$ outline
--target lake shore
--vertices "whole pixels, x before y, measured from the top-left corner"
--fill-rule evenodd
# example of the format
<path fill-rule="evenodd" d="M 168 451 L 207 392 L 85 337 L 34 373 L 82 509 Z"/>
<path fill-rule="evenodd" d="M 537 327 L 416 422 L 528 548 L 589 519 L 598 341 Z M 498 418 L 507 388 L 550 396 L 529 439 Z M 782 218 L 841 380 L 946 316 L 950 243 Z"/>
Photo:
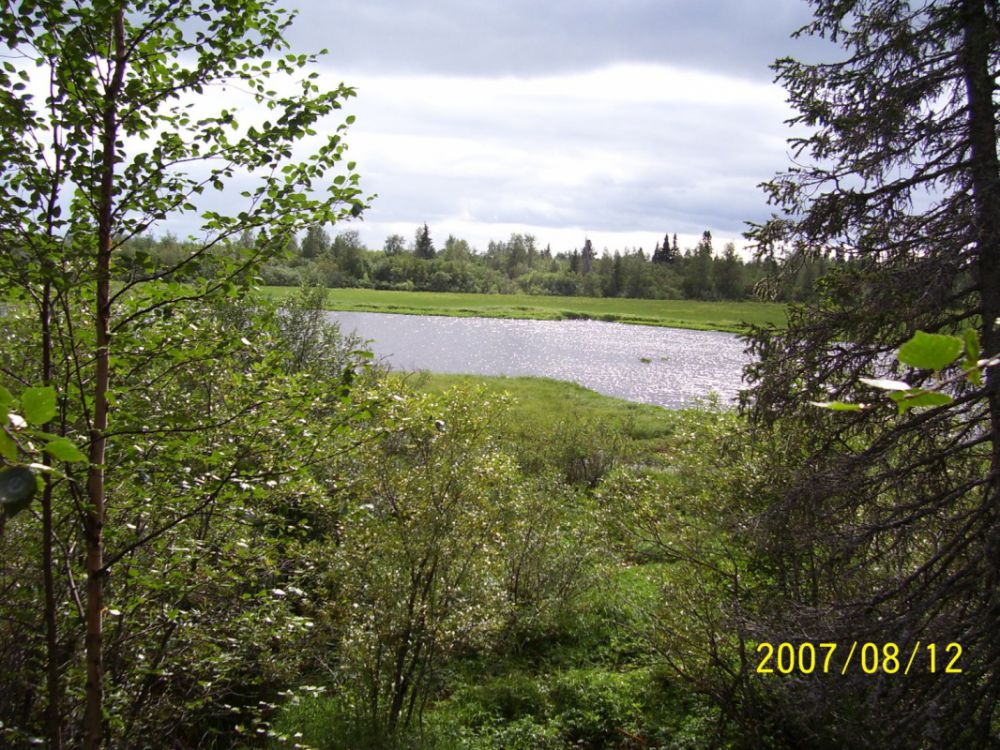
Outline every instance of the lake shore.
<path fill-rule="evenodd" d="M 333 311 L 393 313 L 400 314 L 547 320 L 573 320 L 588 319 L 650 326 L 740 333 L 746 331 L 748 325 L 765 325 L 784 326 L 786 322 L 786 307 L 782 304 L 762 302 L 712 302 L 689 300 L 654 300 L 619 298 L 602 298 L 402 291 L 339 288 L 329 290 L 324 308 Z M 280 300 L 296 294 L 296 287 L 261 287 L 260 292 L 270 298 Z"/>

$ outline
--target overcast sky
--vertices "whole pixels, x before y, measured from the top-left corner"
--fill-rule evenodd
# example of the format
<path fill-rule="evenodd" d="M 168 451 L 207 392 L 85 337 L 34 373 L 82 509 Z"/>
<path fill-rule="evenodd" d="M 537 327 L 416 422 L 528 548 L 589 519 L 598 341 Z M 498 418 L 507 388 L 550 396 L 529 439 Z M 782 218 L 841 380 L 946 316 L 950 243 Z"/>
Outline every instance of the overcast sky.
<path fill-rule="evenodd" d="M 788 164 L 786 120 L 791 114 L 768 66 L 779 56 L 814 57 L 817 42 L 791 40 L 790 34 L 810 19 L 805 0 L 615 0 L 367 0 L 289 0 L 300 14 L 288 37 L 295 51 L 329 50 L 322 63 L 326 79 L 358 88 L 347 109 L 358 118 L 346 138 L 367 192 L 379 194 L 363 222 L 341 227 L 357 229 L 370 247 L 381 247 L 385 236 L 396 231 L 411 240 L 416 227 L 426 221 L 439 247 L 450 233 L 466 239 L 482 251 L 490 239 L 506 239 L 513 232 L 528 232 L 557 252 L 580 247 L 588 236 L 598 248 L 652 247 L 666 232 L 678 234 L 684 247 L 708 228 L 720 243 L 739 239 L 747 220 L 763 220 L 770 212 L 757 185 Z"/>

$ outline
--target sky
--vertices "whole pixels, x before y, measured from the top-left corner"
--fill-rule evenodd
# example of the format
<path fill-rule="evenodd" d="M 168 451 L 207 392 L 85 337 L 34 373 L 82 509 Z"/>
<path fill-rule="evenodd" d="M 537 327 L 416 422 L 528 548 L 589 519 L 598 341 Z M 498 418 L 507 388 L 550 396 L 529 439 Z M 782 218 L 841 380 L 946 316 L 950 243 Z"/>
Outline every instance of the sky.
<path fill-rule="evenodd" d="M 323 80 L 353 86 L 358 92 L 344 110 L 357 118 L 345 137 L 367 194 L 378 194 L 363 220 L 330 230 L 355 229 L 368 247 L 379 248 L 388 234 L 397 232 L 411 241 L 417 227 L 426 222 L 439 248 L 450 233 L 483 251 L 490 239 L 505 240 L 514 232 L 533 234 L 540 246 L 559 252 L 581 247 L 588 237 L 598 249 L 652 248 L 666 234 L 678 234 L 681 246 L 693 246 L 704 230 L 712 231 L 717 247 L 730 240 L 742 246 L 747 221 L 763 221 L 771 212 L 758 185 L 789 165 L 787 120 L 792 114 L 769 66 L 778 56 L 815 57 L 820 42 L 790 38 L 811 16 L 805 0 L 428 0 L 288 0 L 286 6 L 300 13 L 287 38 L 296 52 L 330 50 L 320 61 Z"/>

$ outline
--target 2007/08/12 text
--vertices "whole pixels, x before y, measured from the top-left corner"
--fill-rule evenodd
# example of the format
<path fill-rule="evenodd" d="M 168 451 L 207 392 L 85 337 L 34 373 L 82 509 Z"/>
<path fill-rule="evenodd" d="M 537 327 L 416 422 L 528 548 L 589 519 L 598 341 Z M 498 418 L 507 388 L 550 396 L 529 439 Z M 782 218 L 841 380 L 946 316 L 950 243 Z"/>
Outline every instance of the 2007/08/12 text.
<path fill-rule="evenodd" d="M 912 670 L 933 673 L 960 674 L 962 670 L 959 665 L 963 650 L 959 643 L 951 642 L 946 645 L 917 641 L 912 648 L 902 648 L 896 643 L 852 642 L 849 648 L 834 642 L 811 643 L 807 641 L 798 644 L 761 642 L 756 650 L 760 657 L 756 669 L 760 674 L 847 674 L 850 669 L 859 670 L 865 674 L 910 674 Z"/>

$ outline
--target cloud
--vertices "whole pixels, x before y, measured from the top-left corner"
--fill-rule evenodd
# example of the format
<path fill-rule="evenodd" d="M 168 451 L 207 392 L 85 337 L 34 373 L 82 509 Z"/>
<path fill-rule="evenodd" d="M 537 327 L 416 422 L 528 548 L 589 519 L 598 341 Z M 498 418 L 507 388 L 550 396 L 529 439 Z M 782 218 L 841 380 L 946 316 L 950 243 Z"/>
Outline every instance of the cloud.
<path fill-rule="evenodd" d="M 705 228 L 737 239 L 747 219 L 760 219 L 768 214 L 757 185 L 785 161 L 780 124 L 788 115 L 783 93 L 774 84 L 654 65 L 622 64 L 581 72 L 490 79 L 441 75 L 362 75 L 356 81 L 360 96 L 350 105 L 358 120 L 347 136 L 366 188 L 380 194 L 360 231 L 369 244 L 380 245 L 387 227 L 427 222 L 432 226 L 473 227 L 479 224 L 471 241 L 512 226 L 516 232 L 530 228 L 554 249 L 570 249 L 582 243 L 582 233 L 622 234 L 622 244 L 637 231 L 649 246 L 668 231 L 697 237 Z M 556 240 L 565 241 L 567 229 L 578 235 L 570 247 L 556 247 Z"/>
<path fill-rule="evenodd" d="M 720 0 L 711 4 L 666 0 L 573 0 L 486 2 L 482 0 L 327 2 L 298 0 L 300 15 L 289 36 L 295 52 L 328 47 L 333 51 L 321 61 L 322 84 L 331 89 L 344 80 L 359 92 L 344 109 L 358 118 L 346 135 L 350 159 L 357 161 L 364 192 L 379 194 L 357 229 L 368 246 L 379 247 L 389 232 L 412 236 L 415 226 L 427 222 L 437 238 L 453 232 L 481 248 L 514 232 L 529 232 L 558 252 L 580 246 L 587 235 L 600 246 L 650 248 L 669 231 L 691 246 L 706 228 L 720 241 L 739 240 L 746 221 L 761 221 L 771 213 L 757 185 L 787 165 L 785 120 L 791 115 L 782 90 L 772 82 L 768 62 L 793 50 L 815 56 L 818 45 L 792 43 L 787 35 L 808 21 L 808 5 L 800 0 Z"/>
<path fill-rule="evenodd" d="M 338 0 L 298 0 L 302 20 L 293 27 L 291 38 L 296 46 L 312 49 L 328 48 L 338 68 L 396 73 L 439 73 L 491 77 L 499 75 L 532 75 L 594 69 L 621 62 L 659 64 L 717 72 L 770 81 L 769 64 L 778 56 L 797 51 L 789 35 L 809 20 L 808 6 L 800 0 L 719 0 L 709 3 L 693 3 L 686 0 L 528 0 L 444 0 L 417 2 L 406 0 L 371 0 L 361 3 Z"/>

